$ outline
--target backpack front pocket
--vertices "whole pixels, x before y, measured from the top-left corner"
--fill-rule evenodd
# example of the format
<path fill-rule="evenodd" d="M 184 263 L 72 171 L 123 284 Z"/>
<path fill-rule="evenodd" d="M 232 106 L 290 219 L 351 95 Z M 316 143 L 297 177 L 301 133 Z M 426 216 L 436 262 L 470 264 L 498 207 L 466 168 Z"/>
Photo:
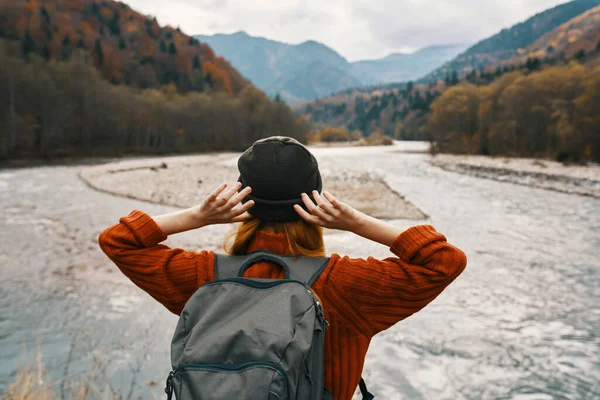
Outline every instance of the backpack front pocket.
<path fill-rule="evenodd" d="M 289 383 L 284 371 L 278 364 L 268 362 L 256 361 L 233 364 L 196 364 L 184 365 L 172 372 L 167 380 L 167 386 L 166 391 L 170 399 L 173 392 L 177 400 L 229 400 L 233 399 L 246 400 L 290 400 Z"/>

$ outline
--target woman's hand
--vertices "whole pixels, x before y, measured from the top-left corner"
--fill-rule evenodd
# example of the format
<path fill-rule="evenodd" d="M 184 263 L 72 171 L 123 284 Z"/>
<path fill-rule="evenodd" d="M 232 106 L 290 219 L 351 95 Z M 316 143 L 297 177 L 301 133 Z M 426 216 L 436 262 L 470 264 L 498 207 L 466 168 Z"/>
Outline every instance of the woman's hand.
<path fill-rule="evenodd" d="M 251 192 L 250 186 L 238 193 L 238 191 L 242 184 L 238 182 L 225 192 L 228 184 L 222 184 L 212 193 L 206 197 L 200 205 L 191 208 L 153 217 L 155 221 L 163 232 L 167 235 L 173 234 L 200 228 L 207 225 L 240 222 L 251 217 L 247 211 L 254 205 L 254 201 L 251 200 L 242 205 L 238 204 Z"/>
<path fill-rule="evenodd" d="M 315 200 L 316 204 L 306 194 L 302 194 L 302 199 L 309 212 L 306 212 L 300 205 L 295 205 L 294 208 L 299 215 L 307 222 L 327 228 L 345 230 L 387 246 L 392 246 L 395 240 L 403 231 L 401 228 L 367 215 L 339 201 L 326 190 L 321 197 L 317 191 L 313 191 L 313 196 Z"/>
<path fill-rule="evenodd" d="M 252 216 L 247 211 L 254 205 L 254 201 L 250 200 L 244 204 L 239 203 L 250 194 L 252 188 L 246 187 L 240 192 L 238 192 L 242 184 L 239 181 L 226 191 L 228 184 L 221 184 L 216 190 L 206 197 L 202 203 L 196 208 L 197 218 L 205 225 L 231 223 L 244 221 Z"/>
<path fill-rule="evenodd" d="M 294 206 L 295 211 L 307 222 L 327 228 L 351 231 L 356 231 L 362 220 L 365 215 L 344 203 L 339 201 L 327 191 L 323 192 L 323 197 L 316 190 L 311 193 L 317 204 L 312 201 L 310 197 L 304 193 L 302 195 L 302 200 L 309 212 L 305 211 L 301 206 L 297 205 Z"/>

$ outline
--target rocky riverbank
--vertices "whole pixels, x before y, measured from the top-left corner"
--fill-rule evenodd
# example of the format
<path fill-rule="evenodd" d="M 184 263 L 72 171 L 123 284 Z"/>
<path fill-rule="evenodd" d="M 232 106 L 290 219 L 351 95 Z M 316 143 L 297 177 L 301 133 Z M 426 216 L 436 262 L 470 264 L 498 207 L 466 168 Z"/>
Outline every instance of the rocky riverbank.
<path fill-rule="evenodd" d="M 80 173 L 80 177 L 93 188 L 126 197 L 181 207 L 189 207 L 197 204 L 222 182 L 234 183 L 239 176 L 236 164 L 239 155 L 228 153 L 223 154 L 170 157 L 123 161 L 87 168 Z M 372 171 L 340 169 L 336 168 L 335 160 L 323 159 L 319 164 L 324 183 L 324 190 L 328 190 L 341 200 L 363 212 L 378 218 L 391 219 L 422 219 L 427 217 L 424 213 L 391 188 L 380 175 Z"/>
<path fill-rule="evenodd" d="M 394 146 L 313 149 L 328 185 L 329 176 L 347 171 L 385 177 L 384 181 L 429 215 L 428 220 L 394 220 L 393 224 L 403 229 L 420 224 L 430 224 L 468 255 L 467 269 L 438 297 L 424 309 L 372 338 L 362 374 L 377 399 L 600 399 L 600 339 L 598 303 L 600 244 L 600 198 L 570 195 L 444 171 L 429 164 L 430 155 L 404 152 L 407 144 L 399 142 Z M 98 247 L 98 234 L 135 208 L 157 216 L 175 208 L 89 190 L 77 174 L 102 174 L 93 179 L 113 193 L 122 188 L 116 183 L 129 182 L 137 170 L 107 173 L 116 166 L 136 169 L 147 176 L 144 189 L 162 191 L 163 174 L 178 171 L 194 175 L 183 180 L 197 184 L 195 175 L 208 176 L 213 170 L 175 169 L 176 159 L 156 157 L 109 164 L 104 172 L 82 165 L 0 169 L 0 361 L 0 393 L 16 381 L 17 367 L 31 359 L 39 347 L 49 374 L 47 379 L 34 374 L 39 383 L 55 382 L 59 399 L 66 378 L 65 398 L 69 398 L 69 384 L 89 383 L 98 396 L 107 391 L 134 399 L 164 398 L 164 381 L 170 369 L 170 342 L 178 318 L 127 279 Z M 388 248 L 348 232 L 325 230 L 326 253 L 382 259 L 392 256 Z M 163 243 L 177 249 L 221 251 L 224 236 L 233 226 L 213 225 L 170 237 Z M 234 167 L 239 154 L 189 157 L 219 171 L 219 164 Z M 383 203 L 380 193 L 372 202 Z M 193 186 L 200 196 L 204 188 Z"/>
<path fill-rule="evenodd" d="M 600 165 L 595 164 L 585 165 L 564 165 L 555 161 L 527 158 L 516 158 L 438 154 L 430 159 L 430 163 L 446 170 L 479 177 L 568 193 L 600 198 Z"/>

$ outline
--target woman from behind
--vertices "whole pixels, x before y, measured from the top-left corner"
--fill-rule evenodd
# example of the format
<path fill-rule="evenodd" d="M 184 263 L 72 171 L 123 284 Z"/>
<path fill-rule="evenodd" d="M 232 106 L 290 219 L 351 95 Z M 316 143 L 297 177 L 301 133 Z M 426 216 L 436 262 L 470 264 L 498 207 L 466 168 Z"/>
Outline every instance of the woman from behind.
<path fill-rule="evenodd" d="M 172 312 L 179 315 L 188 300 L 201 285 L 214 280 L 214 253 L 210 251 L 194 251 L 168 247 L 160 243 L 170 235 L 214 224 L 242 222 L 230 235 L 226 248 L 229 254 L 240 255 L 259 250 L 266 250 L 282 255 L 325 256 L 322 227 L 351 232 L 389 247 L 392 255 L 381 260 L 370 257 L 363 259 L 332 254 L 325 268 L 313 284 L 312 289 L 321 301 L 330 326 L 325 336 L 325 387 L 332 392 L 334 400 L 350 400 L 360 380 L 365 357 L 372 337 L 423 308 L 438 296 L 466 267 L 466 256 L 431 225 L 418 225 L 405 230 L 357 211 L 327 192 L 322 192 L 322 182 L 317 161 L 308 149 L 295 140 L 287 137 L 272 137 L 258 141 L 241 156 L 238 162 L 240 177 L 235 185 L 222 184 L 197 206 L 184 210 L 152 217 L 136 209 L 100 234 L 99 243 L 106 255 L 136 284 Z M 279 266 L 267 261 L 261 261 L 244 271 L 244 277 L 280 279 L 285 276 Z"/>

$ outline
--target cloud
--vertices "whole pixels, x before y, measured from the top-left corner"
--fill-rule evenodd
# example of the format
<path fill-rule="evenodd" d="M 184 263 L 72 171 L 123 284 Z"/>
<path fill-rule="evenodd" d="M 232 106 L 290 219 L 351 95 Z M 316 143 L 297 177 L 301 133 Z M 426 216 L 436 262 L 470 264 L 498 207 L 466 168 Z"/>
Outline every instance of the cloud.
<path fill-rule="evenodd" d="M 126 0 L 131 7 L 146 14 L 156 16 L 160 23 L 180 27 L 188 34 L 232 33 L 243 30 L 252 35 L 290 43 L 298 43 L 308 40 L 316 40 L 333 48 L 351 61 L 385 56 L 391 52 L 413 50 L 429 45 L 449 43 L 474 43 L 501 30 L 524 20 L 536 13 L 564 2 L 564 0 L 505 0 L 501 2 L 488 0 L 284 0 L 275 3 L 271 0 Z"/>

